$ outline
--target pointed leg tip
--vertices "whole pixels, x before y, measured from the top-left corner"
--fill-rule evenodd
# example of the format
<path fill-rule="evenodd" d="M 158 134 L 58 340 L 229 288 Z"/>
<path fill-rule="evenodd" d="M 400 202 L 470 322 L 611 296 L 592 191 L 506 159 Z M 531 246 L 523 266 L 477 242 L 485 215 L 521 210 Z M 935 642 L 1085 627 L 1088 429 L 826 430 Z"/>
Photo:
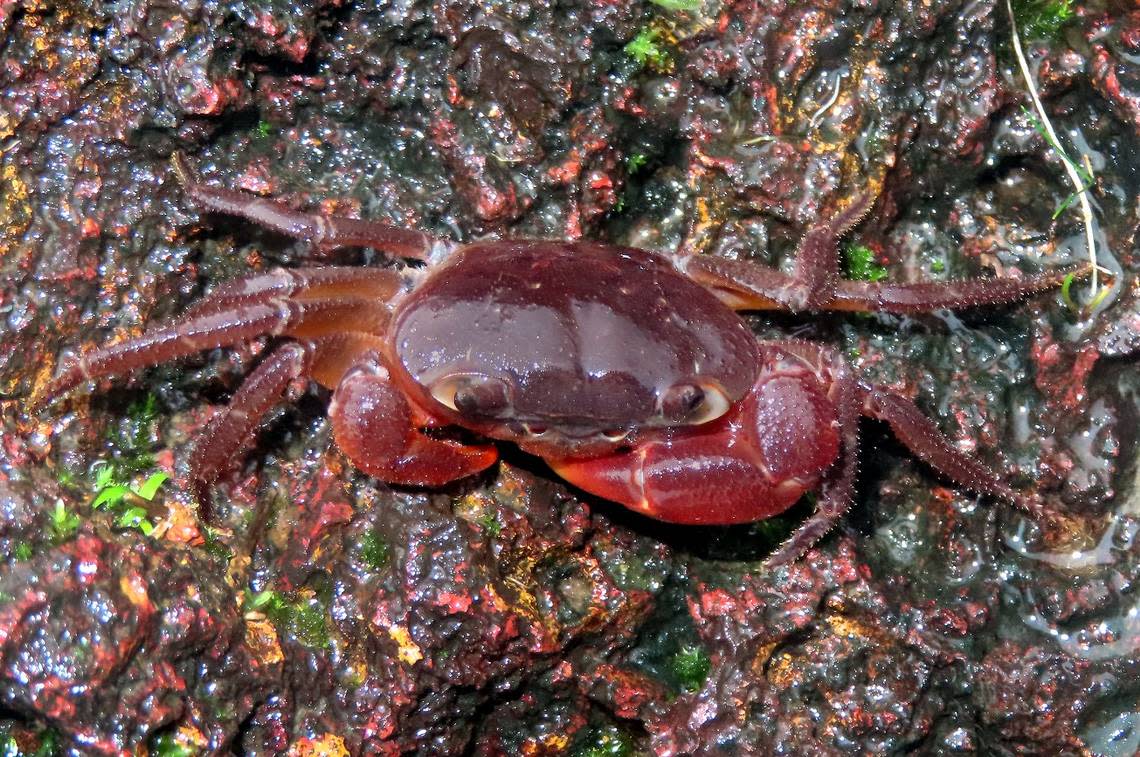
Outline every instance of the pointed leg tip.
<path fill-rule="evenodd" d="M 28 400 L 25 406 L 25 413 L 30 416 L 35 415 L 42 411 L 51 404 L 55 399 L 54 393 L 46 392 L 33 393 Z"/>
<path fill-rule="evenodd" d="M 1037 493 L 1026 493 L 1010 490 L 1009 499 L 1028 515 L 1044 527 L 1051 529 L 1060 529 L 1067 528 L 1071 521 L 1067 516 L 1059 512 L 1051 506 L 1045 503 L 1043 499 Z"/>
<path fill-rule="evenodd" d="M 835 523 L 828 523 L 822 532 L 820 528 L 821 522 L 814 514 L 798 528 L 763 561 L 762 565 L 765 569 L 769 570 L 792 564 L 798 561 L 814 547 L 833 527 Z"/>
<path fill-rule="evenodd" d="M 84 379 L 80 368 L 74 364 L 70 364 L 61 373 L 42 386 L 34 389 L 26 405 L 26 412 L 30 415 L 40 412 L 52 404 L 64 394 L 78 386 Z"/>
<path fill-rule="evenodd" d="M 179 184 L 185 187 L 196 183 L 196 179 L 193 172 L 190 168 L 184 154 L 179 150 L 175 150 L 170 157 L 170 161 L 171 167 Z"/>
<path fill-rule="evenodd" d="M 198 517 L 201 522 L 208 525 L 212 522 L 213 511 L 212 504 L 212 498 L 210 486 L 210 482 L 198 478 L 194 478 L 189 482 L 188 487 L 194 500 L 197 504 Z"/>
<path fill-rule="evenodd" d="M 54 379 L 42 387 L 34 388 L 28 397 L 24 407 L 25 411 L 28 415 L 33 415 L 42 410 L 54 401 L 58 392 L 54 389 L 56 381 Z"/>
<path fill-rule="evenodd" d="M 776 552 L 770 555 L 762 561 L 761 566 L 764 571 L 772 571 L 793 563 L 799 559 L 800 555 L 793 557 L 784 553 L 781 547 Z"/>

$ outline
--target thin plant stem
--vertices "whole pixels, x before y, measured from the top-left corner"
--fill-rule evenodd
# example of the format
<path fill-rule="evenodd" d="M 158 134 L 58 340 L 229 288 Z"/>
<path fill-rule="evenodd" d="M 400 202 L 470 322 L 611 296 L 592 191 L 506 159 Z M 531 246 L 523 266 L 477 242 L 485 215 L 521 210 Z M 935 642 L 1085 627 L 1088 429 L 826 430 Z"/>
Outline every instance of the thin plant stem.
<path fill-rule="evenodd" d="M 1093 231 L 1093 220 L 1091 207 L 1087 195 L 1087 188 L 1072 161 L 1061 151 L 1062 162 L 1078 198 L 1084 222 L 1086 241 L 1091 266 L 1090 287 L 1089 297 L 1094 297 L 1099 287 L 1096 247 Z M 1059 146 L 1060 142 L 1039 97 L 1035 83 L 1027 61 L 1024 55 L 1012 7 L 1011 0 L 1006 0 L 1006 5 L 1010 20 L 1012 42 L 1016 58 L 1027 85 L 1028 92 L 1035 109 L 1052 145 Z"/>

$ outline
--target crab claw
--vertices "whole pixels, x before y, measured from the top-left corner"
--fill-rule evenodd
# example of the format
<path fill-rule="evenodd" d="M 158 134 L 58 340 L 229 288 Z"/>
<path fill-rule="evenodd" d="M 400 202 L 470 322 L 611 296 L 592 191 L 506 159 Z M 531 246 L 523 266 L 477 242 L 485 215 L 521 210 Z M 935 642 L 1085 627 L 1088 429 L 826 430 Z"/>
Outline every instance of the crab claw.
<path fill-rule="evenodd" d="M 745 523 L 772 517 L 792 506 L 805 491 L 815 488 L 839 455 L 839 434 L 834 408 L 816 383 L 799 376 L 779 375 L 761 379 L 750 395 L 720 420 L 703 426 L 675 429 L 669 437 L 645 442 L 627 452 L 590 458 L 549 461 L 558 475 L 586 491 L 660 520 L 688 525 Z"/>
<path fill-rule="evenodd" d="M 348 372 L 337 387 L 330 405 L 330 414 L 337 445 L 359 469 L 388 483 L 434 487 L 474 474 L 492 465 L 497 459 L 497 449 L 491 445 L 467 445 L 454 440 L 436 438 L 423 433 L 414 425 L 411 407 L 399 389 L 393 385 L 386 369 L 376 364 L 365 364 Z"/>

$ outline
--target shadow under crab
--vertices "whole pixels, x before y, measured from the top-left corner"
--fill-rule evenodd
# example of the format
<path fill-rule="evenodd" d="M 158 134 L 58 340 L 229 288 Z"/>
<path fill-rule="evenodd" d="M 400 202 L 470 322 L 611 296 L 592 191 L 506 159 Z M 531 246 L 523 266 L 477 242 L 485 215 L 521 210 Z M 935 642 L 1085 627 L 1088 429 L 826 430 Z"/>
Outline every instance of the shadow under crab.
<path fill-rule="evenodd" d="M 793 274 L 754 264 L 697 256 L 670 259 L 648 251 L 582 242 L 507 240 L 455 245 L 418 231 L 379 222 L 297 211 L 254 195 L 200 184 L 177 154 L 172 163 L 189 199 L 204 209 L 237 215 L 308 242 L 321 251 L 362 245 L 429 265 L 413 269 L 325 266 L 279 269 L 224 284 L 170 324 L 86 354 L 63 371 L 40 395 L 45 401 L 82 383 L 262 336 L 282 337 L 203 433 L 191 459 L 191 483 L 204 506 L 211 486 L 249 444 L 262 418 L 296 380 L 313 380 L 333 391 L 329 412 L 337 445 L 360 470 L 391 484 L 436 487 L 485 470 L 499 458 L 493 441 L 508 442 L 545 460 L 560 477 L 584 490 L 664 522 L 695 525 L 749 523 L 783 513 L 811 489 L 820 489 L 816 510 L 769 559 L 771 565 L 793 561 L 833 526 L 849 505 L 856 472 L 858 418 L 863 415 L 883 420 L 914 454 L 963 487 L 1008 499 L 1040 518 L 1048 514 L 1034 496 L 1013 491 L 999 476 L 953 446 L 911 401 L 882 386 L 861 382 L 834 348 L 797 340 L 758 340 L 734 311 L 763 309 L 913 312 L 1011 302 L 1061 283 L 1073 268 L 1027 278 L 903 284 L 841 280 L 836 243 L 873 205 L 864 194 L 821 220 L 800 240 Z M 470 444 L 447 435 L 450 428 L 466 429 L 489 441 Z"/>

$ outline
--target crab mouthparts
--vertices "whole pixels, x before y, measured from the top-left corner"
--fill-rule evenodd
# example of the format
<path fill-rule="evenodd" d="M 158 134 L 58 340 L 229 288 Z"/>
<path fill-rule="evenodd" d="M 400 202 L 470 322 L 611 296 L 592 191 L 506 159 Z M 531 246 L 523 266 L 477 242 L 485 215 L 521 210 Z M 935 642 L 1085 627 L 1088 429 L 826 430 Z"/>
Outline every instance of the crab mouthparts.
<path fill-rule="evenodd" d="M 575 441 L 603 440 L 614 442 L 624 439 L 630 432 L 629 428 L 614 427 L 610 428 L 600 428 L 596 425 L 569 422 L 565 419 L 558 419 L 554 422 L 546 421 L 512 421 L 504 424 L 504 428 L 513 436 L 530 438 L 557 437 Z"/>

